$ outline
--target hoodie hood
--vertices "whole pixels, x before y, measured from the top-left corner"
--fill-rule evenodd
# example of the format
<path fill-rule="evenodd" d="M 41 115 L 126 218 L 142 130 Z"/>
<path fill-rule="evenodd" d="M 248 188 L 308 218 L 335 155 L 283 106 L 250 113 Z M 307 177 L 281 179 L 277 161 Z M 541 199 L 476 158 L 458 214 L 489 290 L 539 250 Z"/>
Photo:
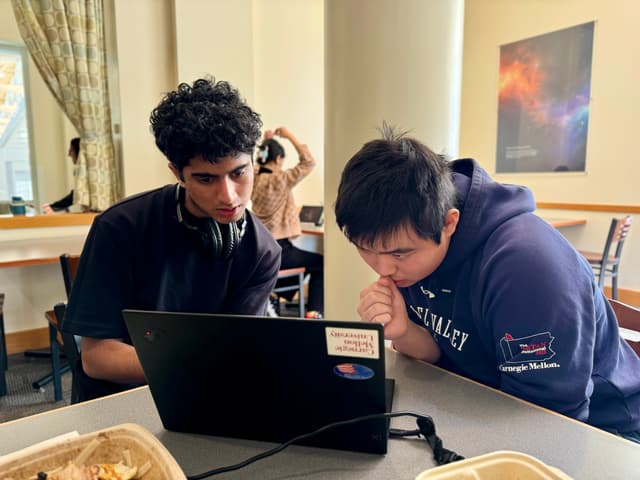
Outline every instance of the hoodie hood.
<path fill-rule="evenodd" d="M 451 162 L 450 166 L 453 173 L 453 179 L 458 195 L 457 207 L 461 212 L 456 231 L 452 237 L 448 252 L 444 260 L 435 273 L 458 267 L 469 255 L 486 242 L 489 237 L 500 225 L 516 216 L 526 213 L 532 213 L 537 208 L 531 191 L 525 187 L 516 185 L 498 183 L 490 177 L 486 171 L 473 159 L 461 159 Z"/>

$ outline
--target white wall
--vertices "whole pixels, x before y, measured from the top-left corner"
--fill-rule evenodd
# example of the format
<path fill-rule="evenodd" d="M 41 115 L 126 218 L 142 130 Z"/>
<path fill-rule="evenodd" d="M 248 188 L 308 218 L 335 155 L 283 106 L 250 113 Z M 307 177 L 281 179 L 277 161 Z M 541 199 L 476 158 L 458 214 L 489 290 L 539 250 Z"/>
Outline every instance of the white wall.
<path fill-rule="evenodd" d="M 308 145 L 317 162 L 316 169 L 293 191 L 297 204 L 323 204 L 324 199 L 323 176 L 325 163 L 324 142 L 324 0 L 254 0 L 254 42 L 255 64 L 254 74 L 255 108 L 262 116 L 265 130 L 286 126 L 303 143 Z M 285 168 L 298 163 L 298 156 L 289 141 L 281 140 L 286 152 Z"/>
<path fill-rule="evenodd" d="M 122 116 L 122 136 L 125 191 L 128 195 L 170 182 L 172 178 L 165 166 L 166 161 L 156 147 L 149 129 L 149 115 L 164 93 L 175 88 L 179 81 L 191 82 L 202 75 L 211 74 L 220 80 L 228 80 L 262 117 L 266 129 L 286 125 L 304 142 L 309 145 L 318 162 L 318 167 L 295 193 L 298 204 L 323 202 L 324 122 L 324 45 L 323 0 L 244 0 L 231 2 L 222 0 L 115 0 Z M 294 150 L 287 151 L 292 163 L 296 158 Z"/>
<path fill-rule="evenodd" d="M 207 74 L 211 74 L 218 80 L 226 80 L 239 90 L 242 96 L 252 105 L 253 101 L 253 39 L 252 0 L 174 0 L 178 77 L 179 81 L 188 83 Z"/>
<path fill-rule="evenodd" d="M 532 0 L 466 0 L 460 148 L 461 156 L 474 156 L 489 172 L 495 172 L 499 46 L 514 41 L 595 20 L 590 112 L 588 136 L 586 174 L 575 173 L 494 175 L 499 181 L 522 184 L 532 188 L 537 201 L 551 202 L 619 204 L 640 205 L 638 182 L 640 178 L 640 162 L 634 160 L 638 126 L 637 113 L 640 109 L 640 97 L 637 93 L 637 80 L 640 76 L 640 68 L 634 48 L 640 41 L 638 22 L 640 4 L 634 0 L 566 0 L 551 2 Z M 624 215 L 619 212 L 543 211 L 544 216 L 587 218 L 587 225 L 561 230 L 577 248 L 602 251 L 611 217 Z M 624 248 L 619 281 L 619 287 L 640 289 L 640 216 L 636 216 L 636 224 Z"/>
<path fill-rule="evenodd" d="M 173 182 L 173 178 L 167 166 L 167 161 L 155 145 L 153 136 L 149 128 L 149 117 L 152 110 L 161 101 L 162 95 L 176 87 L 175 49 L 172 4 L 172 0 L 115 0 L 115 14 L 120 86 L 122 156 L 124 184 L 124 196 L 150 189 Z"/>
<path fill-rule="evenodd" d="M 458 111 L 461 59 L 463 1 L 407 0 L 400 2 L 385 0 L 329 0 L 326 4 L 326 119 L 325 206 L 333 207 L 342 170 L 347 161 L 365 142 L 380 136 L 376 129 L 385 120 L 403 129 L 410 129 L 412 135 L 422 140 L 436 151 L 445 151 L 453 155 L 457 152 Z M 326 211 L 325 258 L 325 301 L 327 318 L 355 319 L 359 291 L 376 278 L 336 227 L 332 207 Z"/>
<path fill-rule="evenodd" d="M 196 78 L 208 73 L 220 80 L 226 80 L 236 87 L 252 108 L 260 114 L 264 124 L 263 131 L 286 125 L 303 143 L 307 143 L 318 162 L 317 168 L 294 193 L 298 203 L 323 203 L 323 184 L 324 62 L 323 0 L 245 0 L 239 1 L 175 0 L 178 75 L 181 81 L 191 82 Z M 282 141 L 287 151 L 286 167 L 298 163 L 295 151 L 287 141 Z M 211 28 L 211 18 L 220 19 L 215 29 Z"/>

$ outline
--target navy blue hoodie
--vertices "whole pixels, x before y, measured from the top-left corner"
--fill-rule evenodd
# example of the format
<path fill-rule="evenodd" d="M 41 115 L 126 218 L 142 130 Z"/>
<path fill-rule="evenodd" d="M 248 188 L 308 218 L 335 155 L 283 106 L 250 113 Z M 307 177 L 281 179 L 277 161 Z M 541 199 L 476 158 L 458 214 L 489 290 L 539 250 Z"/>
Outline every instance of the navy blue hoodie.
<path fill-rule="evenodd" d="M 412 286 L 402 290 L 411 320 L 429 330 L 441 349 L 441 366 L 495 388 L 599 427 L 625 432 L 640 430 L 640 360 L 619 333 L 615 315 L 595 282 L 590 266 L 558 231 L 533 213 L 536 207 L 531 192 L 524 187 L 497 183 L 472 159 L 452 161 L 453 178 L 458 192 L 459 222 L 444 260 L 433 274 Z"/>

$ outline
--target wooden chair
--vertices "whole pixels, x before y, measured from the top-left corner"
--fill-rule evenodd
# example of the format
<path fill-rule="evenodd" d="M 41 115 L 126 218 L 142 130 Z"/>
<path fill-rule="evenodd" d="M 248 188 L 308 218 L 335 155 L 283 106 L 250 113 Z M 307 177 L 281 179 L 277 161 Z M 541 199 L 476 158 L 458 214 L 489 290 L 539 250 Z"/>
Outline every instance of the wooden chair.
<path fill-rule="evenodd" d="M 80 255 L 71 255 L 65 253 L 60 256 L 60 262 L 65 289 L 66 294 L 69 299 L 73 281 L 76 275 L 80 259 Z"/>
<path fill-rule="evenodd" d="M 305 302 L 304 285 L 305 267 L 295 267 L 297 268 L 281 269 L 278 273 L 278 280 L 273 291 L 278 297 L 281 297 L 283 293 L 294 291 L 298 291 L 298 307 L 299 317 L 304 318 L 305 314 Z M 289 280 L 294 278 L 297 277 L 297 282 L 293 283 Z"/>
<path fill-rule="evenodd" d="M 602 290 L 604 287 L 604 282 L 606 277 L 612 277 L 612 299 L 618 299 L 618 273 L 622 249 L 631 227 L 632 221 L 631 215 L 621 219 L 612 218 L 610 228 L 606 240 L 604 248 L 602 252 L 579 251 L 590 264 L 598 280 L 598 285 Z"/>
<path fill-rule="evenodd" d="M 616 315 L 620 329 L 621 336 L 627 341 L 640 358 L 640 308 L 631 306 L 614 299 L 608 299 Z"/>

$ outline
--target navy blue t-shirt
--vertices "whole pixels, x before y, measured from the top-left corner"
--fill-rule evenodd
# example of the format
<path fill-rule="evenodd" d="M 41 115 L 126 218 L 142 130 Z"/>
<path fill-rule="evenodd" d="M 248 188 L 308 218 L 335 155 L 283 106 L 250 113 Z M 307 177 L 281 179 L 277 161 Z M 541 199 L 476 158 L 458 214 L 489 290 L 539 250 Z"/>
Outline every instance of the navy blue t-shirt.
<path fill-rule="evenodd" d="M 246 216 L 247 222 L 245 234 L 229 260 L 217 257 L 201 248 L 196 234 L 178 222 L 176 211 L 175 184 L 130 197 L 110 208 L 95 218 L 86 241 L 70 297 L 63 330 L 77 335 L 95 338 L 117 338 L 131 344 L 121 313 L 124 308 L 152 310 L 239 314 L 265 314 L 268 296 L 275 285 L 280 264 L 280 248 L 266 228 L 247 211 Z"/>

